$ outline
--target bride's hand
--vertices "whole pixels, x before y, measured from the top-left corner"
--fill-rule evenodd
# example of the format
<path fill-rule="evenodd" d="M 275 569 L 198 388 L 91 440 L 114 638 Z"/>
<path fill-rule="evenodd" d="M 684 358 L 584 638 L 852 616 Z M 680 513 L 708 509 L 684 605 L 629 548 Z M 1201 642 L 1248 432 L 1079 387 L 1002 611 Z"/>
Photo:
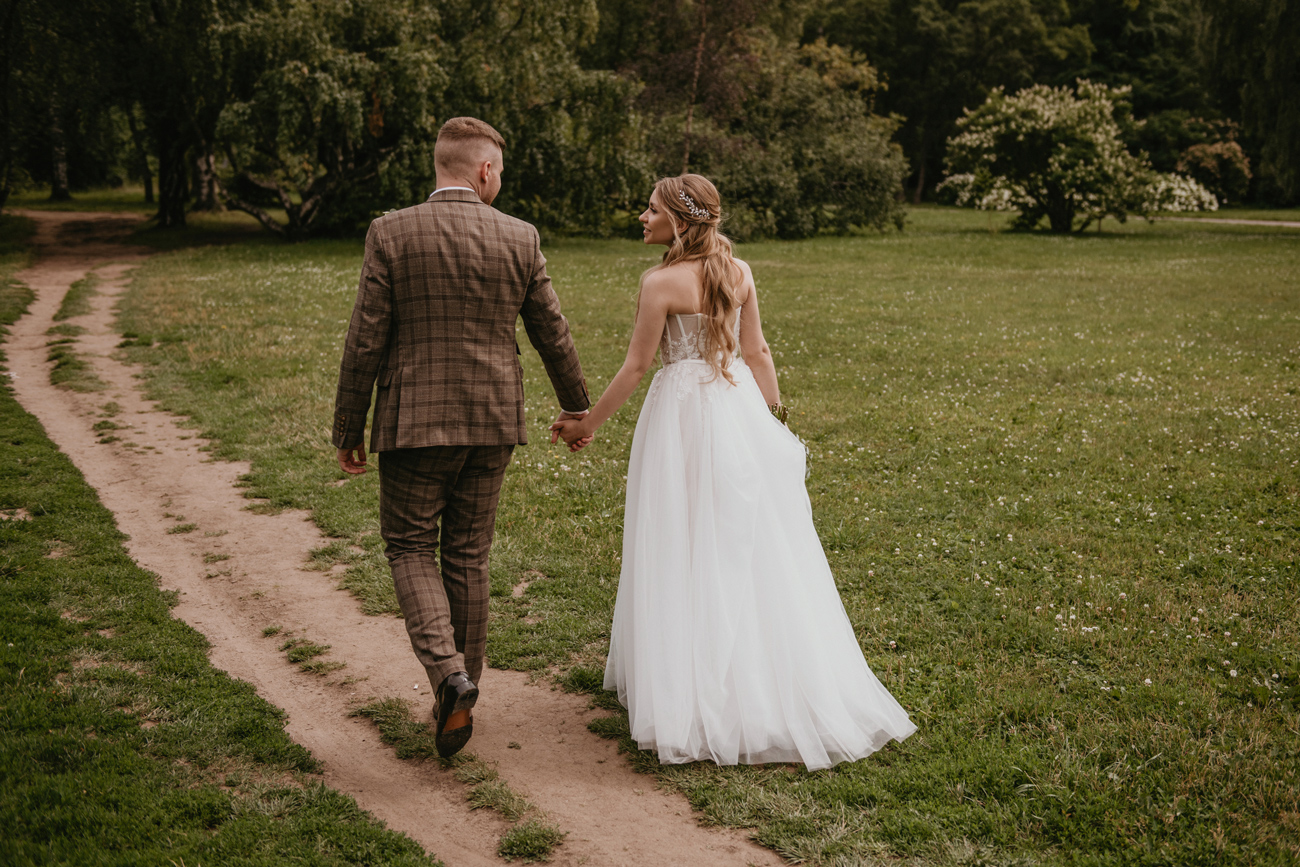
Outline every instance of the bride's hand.
<path fill-rule="evenodd" d="M 551 432 L 551 443 L 555 444 L 561 437 L 572 451 L 576 452 L 590 443 L 594 438 L 594 431 L 588 430 L 585 418 L 581 419 L 568 418 L 556 421 L 550 428 Z"/>

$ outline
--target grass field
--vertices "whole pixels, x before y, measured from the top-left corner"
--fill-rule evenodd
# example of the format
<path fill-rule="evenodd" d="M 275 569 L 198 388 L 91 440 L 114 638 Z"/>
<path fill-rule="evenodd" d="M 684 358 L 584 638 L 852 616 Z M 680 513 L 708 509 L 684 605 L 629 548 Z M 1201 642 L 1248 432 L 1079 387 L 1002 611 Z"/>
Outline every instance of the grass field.
<path fill-rule="evenodd" d="M 739 251 L 753 266 L 793 428 L 809 445 L 814 516 L 866 658 L 921 726 L 916 736 L 865 761 L 810 775 L 796 768 L 661 767 L 645 754 L 633 761 L 686 793 L 708 822 L 754 827 L 758 839 L 788 856 L 826 865 L 912 857 L 924 863 L 1167 864 L 1285 864 L 1300 858 L 1300 689 L 1295 588 L 1300 541 L 1300 231 L 1138 221 L 1081 237 L 1011 234 L 989 216 L 928 207 L 914 212 L 903 234 L 746 245 Z M 308 509 L 339 543 L 316 554 L 322 568 L 346 562 L 345 582 L 371 614 L 395 610 L 376 532 L 376 473 L 341 485 L 328 435 L 335 377 L 361 257 L 359 241 L 185 249 L 150 260 L 122 305 L 122 324 L 154 395 L 215 439 L 218 456 L 252 460 L 248 495 Z M 536 355 L 524 349 L 533 444 L 518 449 L 505 486 L 493 556 L 492 665 L 566 671 L 570 686 L 592 689 L 605 651 L 618 576 L 625 465 L 640 395 L 578 456 L 543 443 L 556 407 Z M 636 277 L 655 257 L 636 242 L 565 241 L 545 250 L 595 394 L 619 367 L 631 324 Z M 613 737 L 624 731 L 618 717 L 598 727 Z"/>
<path fill-rule="evenodd" d="M 0 432 L 8 457 L 0 466 L 0 750 L 0 863 L 7 865 L 66 864 L 216 864 L 239 865 L 434 864 L 411 839 L 383 829 L 349 798 L 318 783 L 315 760 L 284 733 L 283 713 L 208 664 L 204 637 L 169 615 L 174 599 L 128 557 L 112 517 L 70 462 L 3 385 L 0 389 Z M 29 260 L 23 241 L 32 227 L 25 221 L 0 215 L 0 326 L 11 324 L 32 300 L 31 291 L 10 279 Z"/>
<path fill-rule="evenodd" d="M 157 205 L 144 202 L 142 186 L 125 185 L 117 188 L 104 188 L 74 193 L 68 201 L 50 201 L 48 188 L 38 188 L 12 193 L 4 206 L 8 209 L 71 211 L 106 211 L 151 214 L 157 211 Z"/>
<path fill-rule="evenodd" d="M 1259 220 L 1294 222 L 1300 222 L 1300 209 L 1292 208 L 1253 208 L 1230 206 L 1214 211 L 1188 212 L 1170 216 L 1191 217 L 1202 219 L 1226 219 Z"/>

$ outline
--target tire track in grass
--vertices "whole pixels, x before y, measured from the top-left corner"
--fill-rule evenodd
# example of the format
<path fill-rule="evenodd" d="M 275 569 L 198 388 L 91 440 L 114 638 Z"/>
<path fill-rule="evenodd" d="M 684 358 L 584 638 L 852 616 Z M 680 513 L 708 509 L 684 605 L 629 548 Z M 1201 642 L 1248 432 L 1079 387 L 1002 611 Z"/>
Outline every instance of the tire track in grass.
<path fill-rule="evenodd" d="M 288 732 L 324 763 L 326 784 L 352 795 L 363 808 L 415 839 L 451 866 L 500 863 L 496 847 L 510 825 L 489 811 L 470 808 L 464 783 L 437 762 L 399 760 L 370 723 L 352 713 L 370 700 L 412 699 L 427 717 L 431 690 L 412 653 L 400 618 L 362 616 L 354 599 L 319 572 L 305 570 L 311 552 L 327 543 L 305 513 L 254 514 L 236 483 L 249 466 L 205 459 L 203 439 L 141 397 L 134 370 L 114 358 L 113 302 L 126 286 L 129 270 L 148 253 L 119 244 L 131 222 L 118 215 L 35 212 L 39 261 L 19 276 L 38 293 L 27 315 L 15 325 L 8 347 L 17 397 L 77 465 L 128 534 L 130 554 L 180 595 L 174 613 L 209 637 L 213 664 L 254 685 L 261 695 L 288 712 Z M 502 781 L 554 820 L 567 837 L 552 855 L 552 864 L 779 864 L 781 859 L 734 831 L 699 827 L 683 797 L 657 790 L 649 778 L 633 773 L 614 745 L 587 732 L 587 722 L 602 714 L 583 697 L 531 683 L 524 673 L 488 669 L 476 715 L 474 753 L 497 769 Z M 86 330 L 77 336 L 77 350 L 107 387 L 103 392 L 80 394 L 51 386 L 45 335 L 67 289 L 93 269 L 100 280 L 89 313 L 66 321 Z M 330 645 L 329 658 L 347 667 L 319 673 L 287 664 L 280 630 Z"/>

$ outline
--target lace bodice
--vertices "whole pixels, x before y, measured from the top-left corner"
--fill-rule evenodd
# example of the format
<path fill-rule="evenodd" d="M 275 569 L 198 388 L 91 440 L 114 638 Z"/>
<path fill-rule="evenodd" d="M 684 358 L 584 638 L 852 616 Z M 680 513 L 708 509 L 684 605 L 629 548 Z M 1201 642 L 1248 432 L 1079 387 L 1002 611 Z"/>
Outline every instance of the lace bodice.
<path fill-rule="evenodd" d="M 704 314 L 669 314 L 660 346 L 662 361 L 666 365 L 686 360 L 703 360 L 700 345 L 704 338 L 706 323 Z M 735 322 L 735 333 L 738 341 L 740 330 L 740 317 L 738 312 Z"/>

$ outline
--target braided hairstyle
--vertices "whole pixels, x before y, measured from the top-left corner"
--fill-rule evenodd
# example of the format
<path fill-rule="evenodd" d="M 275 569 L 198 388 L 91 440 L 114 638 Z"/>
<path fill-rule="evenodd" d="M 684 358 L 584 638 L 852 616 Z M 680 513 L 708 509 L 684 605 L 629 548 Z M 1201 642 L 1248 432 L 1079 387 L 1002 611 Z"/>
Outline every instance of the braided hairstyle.
<path fill-rule="evenodd" d="M 739 312 L 743 273 L 733 259 L 733 244 L 719 229 L 721 222 L 720 196 L 712 182 L 699 174 L 684 174 L 677 177 L 661 178 L 655 186 L 661 206 L 671 216 L 674 232 L 674 241 L 665 253 L 660 264 L 650 269 L 646 274 L 677 263 L 700 260 L 703 293 L 701 302 L 707 325 L 700 350 L 703 357 L 713 368 L 715 376 L 722 375 L 732 386 L 736 383 L 727 368 L 738 347 L 735 332 L 735 322 Z"/>

